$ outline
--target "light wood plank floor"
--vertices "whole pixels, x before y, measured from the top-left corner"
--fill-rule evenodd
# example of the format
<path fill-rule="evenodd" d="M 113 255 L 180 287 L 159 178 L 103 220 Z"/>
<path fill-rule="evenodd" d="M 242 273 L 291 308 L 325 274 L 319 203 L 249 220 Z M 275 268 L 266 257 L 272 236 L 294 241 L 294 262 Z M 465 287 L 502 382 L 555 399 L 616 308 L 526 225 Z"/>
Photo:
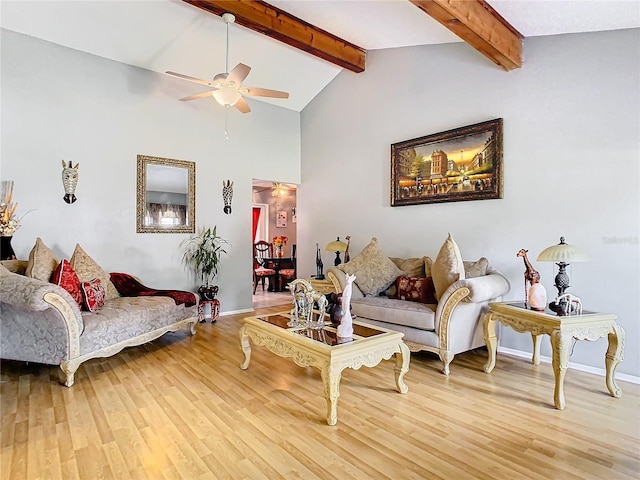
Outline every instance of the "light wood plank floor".
<path fill-rule="evenodd" d="M 78 371 L 74 388 L 57 385 L 58 368 L 3 360 L 1 367 L 1 433 L 0 478 L 7 479 L 376 479 L 637 479 L 640 471 L 639 385 L 620 382 L 624 396 L 618 400 L 608 395 L 603 377 L 570 370 L 565 383 L 567 407 L 563 412 L 553 408 L 553 376 L 550 364 L 534 367 L 524 360 L 500 355 L 492 375 L 482 372 L 487 353 L 482 349 L 455 357 L 449 377 L 440 374 L 438 358 L 427 353 L 412 354 L 410 369 L 405 379 L 410 391 L 404 396 L 395 391 L 393 361 L 386 361 L 373 369 L 346 370 L 342 377 L 337 426 L 326 425 L 326 405 L 318 370 L 300 367 L 255 346 L 249 370 L 242 371 L 238 335 L 243 315 L 221 317 L 216 324 L 199 324 L 196 337 L 179 331 L 142 346 L 128 349 L 111 358 L 88 361 Z M 282 310 L 275 306 L 260 312 Z"/>

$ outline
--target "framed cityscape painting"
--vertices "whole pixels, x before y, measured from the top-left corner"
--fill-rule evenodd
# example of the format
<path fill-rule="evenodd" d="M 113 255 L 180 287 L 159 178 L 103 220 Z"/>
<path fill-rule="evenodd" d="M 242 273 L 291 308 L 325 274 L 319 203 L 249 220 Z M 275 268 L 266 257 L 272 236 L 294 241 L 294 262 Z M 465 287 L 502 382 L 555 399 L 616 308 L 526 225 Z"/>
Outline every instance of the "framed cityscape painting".
<path fill-rule="evenodd" d="M 503 197 L 503 120 L 500 118 L 480 123 L 397 143 L 391 145 L 391 206 L 398 206 L 473 200 L 498 199 Z"/>

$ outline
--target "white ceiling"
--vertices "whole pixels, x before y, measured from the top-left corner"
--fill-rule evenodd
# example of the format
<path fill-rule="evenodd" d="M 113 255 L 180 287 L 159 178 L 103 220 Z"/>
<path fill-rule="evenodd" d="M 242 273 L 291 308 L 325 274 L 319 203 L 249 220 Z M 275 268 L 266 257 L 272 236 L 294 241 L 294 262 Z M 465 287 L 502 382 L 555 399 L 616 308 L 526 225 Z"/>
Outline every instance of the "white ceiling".
<path fill-rule="evenodd" d="M 48 41 L 124 63 L 162 73 L 171 70 L 206 80 L 225 70 L 225 25 L 221 19 L 179 0 L 27 1 L 13 1 L 1 0 L 0 5 L 0 26 Z M 367 50 L 415 45 L 457 42 L 461 40 L 406 0 L 271 0 L 269 3 Z M 245 85 L 290 91 L 290 98 L 264 100 L 299 112 L 341 71 L 339 67 L 237 25 L 232 25 L 230 31 L 230 68 L 241 62 L 253 67 Z M 525 37 L 640 27 L 640 0 L 489 0 L 490 4 Z M 184 81 L 184 96 L 197 93 L 206 89 Z M 526 40 L 524 54 L 526 69 Z"/>

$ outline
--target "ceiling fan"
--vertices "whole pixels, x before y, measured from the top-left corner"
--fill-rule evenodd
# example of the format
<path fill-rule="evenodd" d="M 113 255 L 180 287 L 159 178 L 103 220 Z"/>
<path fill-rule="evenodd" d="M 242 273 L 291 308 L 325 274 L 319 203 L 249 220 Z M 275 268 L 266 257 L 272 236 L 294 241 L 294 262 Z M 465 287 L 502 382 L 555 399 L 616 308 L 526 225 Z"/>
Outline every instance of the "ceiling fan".
<path fill-rule="evenodd" d="M 286 92 L 262 88 L 242 86 L 242 83 L 249 74 L 251 67 L 241 63 L 235 66 L 231 72 L 228 71 L 229 43 L 229 24 L 235 22 L 235 16 L 230 13 L 223 13 L 222 18 L 226 25 L 226 50 L 225 73 L 220 73 L 214 76 L 213 81 L 203 80 L 182 74 L 170 71 L 165 72 L 169 75 L 213 88 L 214 89 L 182 98 L 179 101 L 187 101 L 210 97 L 212 97 L 222 106 L 228 108 L 233 106 L 243 113 L 248 113 L 251 111 L 249 106 L 243 97 L 244 95 L 251 96 L 257 96 L 277 98 L 288 98 L 289 94 Z"/>

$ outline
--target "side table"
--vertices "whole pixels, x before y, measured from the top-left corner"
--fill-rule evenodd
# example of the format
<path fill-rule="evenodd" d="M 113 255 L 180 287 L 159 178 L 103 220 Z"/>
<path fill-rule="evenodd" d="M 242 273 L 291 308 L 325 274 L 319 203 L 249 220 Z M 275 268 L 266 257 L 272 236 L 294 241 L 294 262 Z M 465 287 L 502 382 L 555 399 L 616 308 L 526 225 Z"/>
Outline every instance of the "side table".
<path fill-rule="evenodd" d="M 205 309 L 205 305 L 209 304 L 211 307 L 211 314 L 210 318 L 212 323 L 216 322 L 219 316 L 220 308 L 220 303 L 218 299 L 211 300 L 200 300 L 198 306 L 198 322 L 203 323 L 206 321 L 204 313 Z"/>
<path fill-rule="evenodd" d="M 495 328 L 496 321 L 508 326 L 519 332 L 530 332 L 533 342 L 533 352 L 532 363 L 538 366 L 541 335 L 546 334 L 550 336 L 552 351 L 552 363 L 555 379 L 554 404 L 557 409 L 564 409 L 565 403 L 563 384 L 568 363 L 569 351 L 572 339 L 593 341 L 608 335 L 608 348 L 605 356 L 606 376 L 606 384 L 611 396 L 620 398 L 623 393 L 615 382 L 615 371 L 619 363 L 623 360 L 624 340 L 624 330 L 615 321 L 617 316 L 613 314 L 584 312 L 580 315 L 560 316 L 550 311 L 540 312 L 527 309 L 523 302 L 498 302 L 489 304 L 490 310 L 483 315 L 484 337 L 488 352 L 488 359 L 484 368 L 485 373 L 490 373 L 495 367 L 497 343 Z"/>
<path fill-rule="evenodd" d="M 330 280 L 326 279 L 321 280 L 314 278 L 309 278 L 308 280 L 312 286 L 314 290 L 321 294 L 334 293 L 338 293 L 335 288 L 333 284 Z"/>

